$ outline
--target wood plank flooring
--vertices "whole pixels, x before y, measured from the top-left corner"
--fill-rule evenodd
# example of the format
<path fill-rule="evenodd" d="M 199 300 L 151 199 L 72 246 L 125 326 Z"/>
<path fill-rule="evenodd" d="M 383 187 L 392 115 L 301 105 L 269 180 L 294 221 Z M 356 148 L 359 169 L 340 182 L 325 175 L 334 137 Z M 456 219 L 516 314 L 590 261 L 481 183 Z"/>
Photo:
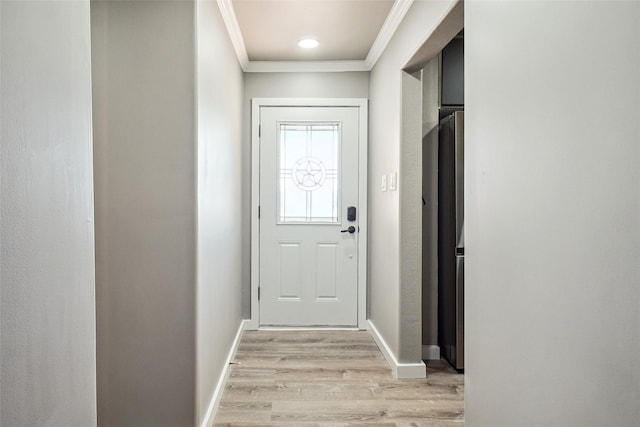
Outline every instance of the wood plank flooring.
<path fill-rule="evenodd" d="M 215 427 L 271 427 L 275 426 L 328 427 L 363 426 L 378 427 L 459 427 L 464 425 L 463 404 L 463 375 L 457 373 L 444 362 L 430 362 L 427 367 L 427 378 L 423 380 L 396 380 L 370 334 L 363 331 L 246 331 L 238 348 L 214 423 Z"/>

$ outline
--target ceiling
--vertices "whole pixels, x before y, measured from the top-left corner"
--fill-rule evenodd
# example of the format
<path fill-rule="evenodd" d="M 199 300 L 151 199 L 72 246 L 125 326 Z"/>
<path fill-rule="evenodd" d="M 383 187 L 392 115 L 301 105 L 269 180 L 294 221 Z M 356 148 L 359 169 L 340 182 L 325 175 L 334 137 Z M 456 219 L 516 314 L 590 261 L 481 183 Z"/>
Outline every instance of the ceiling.
<path fill-rule="evenodd" d="M 365 60 L 369 51 L 393 5 L 394 0 L 233 0 L 234 10 L 250 61 Z M 314 49 L 304 49 L 297 46 L 297 41 L 306 36 L 312 36 L 320 41 L 320 46 Z"/>
<path fill-rule="evenodd" d="M 370 70 L 390 40 L 413 0 L 218 0 L 227 27 L 242 66 L 245 71 L 357 71 Z M 313 37 L 320 41 L 320 46 L 314 49 L 304 49 L 297 46 L 297 42 L 303 37 Z"/>

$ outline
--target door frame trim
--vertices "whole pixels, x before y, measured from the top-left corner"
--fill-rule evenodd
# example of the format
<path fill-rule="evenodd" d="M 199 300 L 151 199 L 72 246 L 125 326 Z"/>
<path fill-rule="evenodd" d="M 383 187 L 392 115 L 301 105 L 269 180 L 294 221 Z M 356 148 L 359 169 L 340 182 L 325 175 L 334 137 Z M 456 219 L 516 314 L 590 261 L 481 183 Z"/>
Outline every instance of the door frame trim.
<path fill-rule="evenodd" d="M 358 241 L 358 309 L 358 329 L 367 329 L 367 278 L 368 218 L 367 214 L 368 166 L 368 99 L 364 98 L 253 98 L 251 110 L 251 149 L 252 153 L 251 174 L 251 317 L 247 325 L 247 329 L 257 330 L 260 326 L 259 315 L 258 286 L 260 282 L 260 223 L 258 217 L 258 208 L 260 200 L 260 156 L 259 143 L 260 107 L 358 107 L 358 129 L 359 133 L 358 152 L 358 187 L 359 225 L 360 229 Z"/>

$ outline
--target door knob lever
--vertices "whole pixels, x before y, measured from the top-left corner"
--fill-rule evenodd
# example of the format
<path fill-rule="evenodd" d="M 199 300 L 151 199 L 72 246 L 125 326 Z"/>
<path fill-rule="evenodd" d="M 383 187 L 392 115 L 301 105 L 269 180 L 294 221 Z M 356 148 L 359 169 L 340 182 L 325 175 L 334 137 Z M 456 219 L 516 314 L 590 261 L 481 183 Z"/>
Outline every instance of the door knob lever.
<path fill-rule="evenodd" d="M 356 229 L 354 226 L 349 226 L 348 229 L 342 230 L 341 229 L 341 233 L 343 233 L 347 232 L 351 234 L 355 233 Z"/>

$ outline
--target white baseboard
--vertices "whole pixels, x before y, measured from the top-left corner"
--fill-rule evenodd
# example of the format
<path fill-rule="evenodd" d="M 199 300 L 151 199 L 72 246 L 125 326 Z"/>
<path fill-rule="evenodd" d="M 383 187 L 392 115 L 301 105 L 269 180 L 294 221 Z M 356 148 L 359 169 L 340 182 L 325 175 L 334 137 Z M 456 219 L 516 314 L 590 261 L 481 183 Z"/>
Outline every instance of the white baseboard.
<path fill-rule="evenodd" d="M 423 345 L 422 348 L 422 359 L 425 360 L 438 360 L 441 358 L 440 351 L 440 347 L 437 345 Z"/>
<path fill-rule="evenodd" d="M 400 379 L 426 378 L 426 365 L 421 361 L 413 363 L 399 363 L 391 350 L 371 320 L 368 320 L 368 329 L 373 337 L 392 370 L 394 377 Z"/>
<path fill-rule="evenodd" d="M 259 324 L 257 319 L 246 319 L 245 322 L 246 322 L 245 326 L 245 330 L 258 330 L 259 328 Z"/>
<path fill-rule="evenodd" d="M 228 355 L 222 372 L 220 376 L 204 417 L 201 424 L 201 427 L 208 427 L 212 426 L 226 383 L 229 373 L 229 367 L 234 358 L 242 336 L 242 333 L 247 327 L 249 320 L 243 320 L 240 324 Z"/>

